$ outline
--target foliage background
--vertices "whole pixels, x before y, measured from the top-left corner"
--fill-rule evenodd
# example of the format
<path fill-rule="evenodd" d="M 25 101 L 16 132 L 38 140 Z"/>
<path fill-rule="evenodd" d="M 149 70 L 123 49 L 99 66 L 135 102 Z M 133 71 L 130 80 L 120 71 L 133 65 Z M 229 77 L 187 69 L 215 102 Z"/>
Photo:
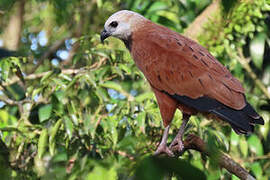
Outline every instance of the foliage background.
<path fill-rule="evenodd" d="M 0 7 L 0 79 L 0 174 L 5 179 L 129 179 L 136 178 L 161 179 L 164 167 L 156 166 L 156 162 L 148 158 L 155 150 L 161 137 L 163 129 L 159 112 L 154 96 L 141 72 L 136 68 L 128 52 L 119 40 L 111 38 L 103 45 L 99 42 L 99 34 L 106 19 L 114 12 L 121 9 L 133 10 L 156 22 L 182 33 L 213 2 L 209 0 L 158 0 L 154 1 L 132 0 L 28 0 L 0 0 Z M 247 136 L 237 136 L 228 125 L 214 122 L 201 116 L 192 116 L 185 134 L 194 133 L 206 141 L 214 137 L 216 143 L 221 150 L 227 153 L 235 160 L 248 170 L 258 179 L 270 179 L 270 132 L 269 128 L 270 110 L 270 6 L 269 0 L 224 1 L 220 2 L 220 9 L 214 11 L 213 18 L 206 23 L 201 25 L 202 31 L 194 37 L 225 65 L 243 84 L 246 90 L 247 99 L 265 119 L 265 125 L 256 127 L 254 134 Z M 174 166 L 181 168 L 171 177 L 176 180 L 190 176 L 199 168 L 206 175 L 207 179 L 238 179 L 225 170 L 217 168 L 214 162 L 203 157 L 197 151 L 188 151 L 180 158 L 184 161 Z M 177 112 L 170 132 L 169 141 L 174 137 L 181 122 L 181 113 Z"/>

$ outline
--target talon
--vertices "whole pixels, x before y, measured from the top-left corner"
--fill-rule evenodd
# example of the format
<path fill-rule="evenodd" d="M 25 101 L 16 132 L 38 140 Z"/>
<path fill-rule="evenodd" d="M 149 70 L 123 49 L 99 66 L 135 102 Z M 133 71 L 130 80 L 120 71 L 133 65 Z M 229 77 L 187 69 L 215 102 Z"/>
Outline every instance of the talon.
<path fill-rule="evenodd" d="M 173 146 L 177 146 L 177 151 L 181 154 L 182 153 L 184 149 L 184 145 L 182 140 L 177 138 L 176 139 L 175 138 L 171 144 L 170 143 L 169 149 L 171 150 Z"/>
<path fill-rule="evenodd" d="M 164 153 L 171 157 L 174 157 L 174 155 L 172 151 L 166 146 L 159 146 L 157 150 L 156 150 L 154 154 L 155 156 L 160 154 Z"/>

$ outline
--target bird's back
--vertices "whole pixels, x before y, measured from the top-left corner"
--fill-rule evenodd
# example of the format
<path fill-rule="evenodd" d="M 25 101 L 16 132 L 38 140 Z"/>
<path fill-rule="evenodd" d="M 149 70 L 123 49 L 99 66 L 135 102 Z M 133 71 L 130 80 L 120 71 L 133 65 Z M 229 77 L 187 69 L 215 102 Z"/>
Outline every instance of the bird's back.
<path fill-rule="evenodd" d="M 262 124 L 264 122 L 261 118 L 246 101 L 243 88 L 240 82 L 232 76 L 230 72 L 219 62 L 204 48 L 200 45 L 193 41 L 167 28 L 160 26 L 149 21 L 143 26 L 133 33 L 131 38 L 132 44 L 130 51 L 138 67 L 142 71 L 149 82 L 153 87 L 167 94 L 180 103 L 197 110 L 201 112 L 207 112 L 215 114 L 224 120 L 228 121 L 237 132 L 251 132 L 254 127 L 250 124 L 258 123 Z"/>

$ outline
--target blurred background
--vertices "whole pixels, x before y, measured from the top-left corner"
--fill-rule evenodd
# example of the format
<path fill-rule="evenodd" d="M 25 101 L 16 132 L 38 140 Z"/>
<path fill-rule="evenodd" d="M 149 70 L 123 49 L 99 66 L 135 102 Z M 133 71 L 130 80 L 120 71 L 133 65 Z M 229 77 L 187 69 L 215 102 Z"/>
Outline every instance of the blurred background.
<path fill-rule="evenodd" d="M 265 120 L 265 125 L 255 127 L 255 133 L 248 136 L 235 134 L 228 124 L 209 120 L 201 116 L 192 116 L 185 134 L 195 133 L 206 142 L 212 139 L 218 148 L 229 155 L 258 179 L 270 179 L 270 173 L 270 38 L 270 0 L 248 0 L 244 1 L 230 0 L 217 1 L 203 0 L 67 0 L 0 0 L 0 171 L 2 179 L 149 179 L 161 179 L 167 172 L 154 161 L 147 159 L 155 150 L 161 138 L 163 127 L 155 98 L 142 74 L 136 67 L 128 52 L 121 41 L 113 38 L 106 40 L 104 45 L 100 44 L 99 35 L 107 18 L 116 11 L 126 9 L 138 12 L 151 20 L 192 38 L 204 46 L 242 82 L 246 92 L 246 98 Z M 187 179 L 194 172 L 203 172 L 208 179 L 239 179 L 225 170 L 218 168 L 214 161 L 209 160 L 196 151 L 186 151 L 181 158 L 185 163 L 168 179 Z M 177 112 L 170 132 L 169 141 L 176 135 L 182 116 L 181 112 Z"/>

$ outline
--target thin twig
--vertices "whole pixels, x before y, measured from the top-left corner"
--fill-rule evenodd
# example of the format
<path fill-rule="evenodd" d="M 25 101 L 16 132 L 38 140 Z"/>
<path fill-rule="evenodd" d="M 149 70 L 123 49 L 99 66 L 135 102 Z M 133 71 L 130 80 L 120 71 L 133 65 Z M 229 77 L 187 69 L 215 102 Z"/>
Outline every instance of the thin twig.
<path fill-rule="evenodd" d="M 220 167 L 227 169 L 229 172 L 235 175 L 241 179 L 250 180 L 255 180 L 255 178 L 250 175 L 247 170 L 244 169 L 241 165 L 237 163 L 227 155 L 224 153 L 220 151 L 216 151 L 218 152 L 213 154 L 208 150 L 206 145 L 204 141 L 199 137 L 193 134 L 191 134 L 185 139 L 184 143 L 184 147 L 185 147 L 184 151 L 191 149 L 194 150 L 198 151 L 210 157 L 216 156 L 215 157 Z M 178 147 L 176 146 L 175 146 L 171 148 L 173 152 L 177 152 Z"/>
<path fill-rule="evenodd" d="M 251 156 L 248 160 L 249 162 L 253 162 L 257 160 L 270 159 L 270 153 L 268 153 L 268 154 L 260 156 L 252 157 Z"/>
<path fill-rule="evenodd" d="M 26 99 L 19 101 L 13 100 L 5 96 L 0 96 L 0 101 L 2 101 L 7 104 L 12 105 L 20 105 L 26 103 L 32 103 L 32 100 L 28 99 Z"/>
<path fill-rule="evenodd" d="M 235 57 L 242 66 L 248 73 L 248 75 L 252 78 L 255 83 L 268 99 L 270 99 L 270 94 L 267 89 L 262 82 L 258 79 L 257 75 L 253 72 L 249 64 L 249 59 L 245 58 L 241 50 L 239 48 L 238 51 L 239 56 L 235 55 Z"/>
<path fill-rule="evenodd" d="M 185 35 L 192 39 L 196 41 L 199 34 L 202 34 L 204 30 L 205 30 L 204 25 L 205 24 L 211 19 L 213 19 L 214 15 L 220 10 L 220 0 L 215 0 L 198 16 L 196 18 L 188 27 L 189 28 L 185 29 L 184 35 Z"/>
<path fill-rule="evenodd" d="M 94 70 L 98 68 L 103 65 L 107 58 L 102 58 L 101 60 L 95 63 L 89 67 L 82 68 L 78 69 L 65 69 L 61 71 L 61 75 L 62 74 L 70 75 L 73 74 L 75 75 L 85 71 Z M 30 74 L 24 77 L 25 82 L 26 81 L 38 79 L 43 77 L 47 75 L 47 74 L 53 72 L 51 71 L 46 71 L 48 72 L 44 72 L 35 74 Z M 0 90 L 3 90 L 3 87 L 5 87 L 15 83 L 19 81 L 20 79 L 16 76 L 15 76 L 12 78 L 7 82 L 2 82 L 2 88 L 0 85 Z"/>
<path fill-rule="evenodd" d="M 118 154 L 124 157 L 126 157 L 130 160 L 133 161 L 135 158 L 131 155 L 126 153 L 126 152 L 118 150 L 119 151 L 116 151 Z"/>

